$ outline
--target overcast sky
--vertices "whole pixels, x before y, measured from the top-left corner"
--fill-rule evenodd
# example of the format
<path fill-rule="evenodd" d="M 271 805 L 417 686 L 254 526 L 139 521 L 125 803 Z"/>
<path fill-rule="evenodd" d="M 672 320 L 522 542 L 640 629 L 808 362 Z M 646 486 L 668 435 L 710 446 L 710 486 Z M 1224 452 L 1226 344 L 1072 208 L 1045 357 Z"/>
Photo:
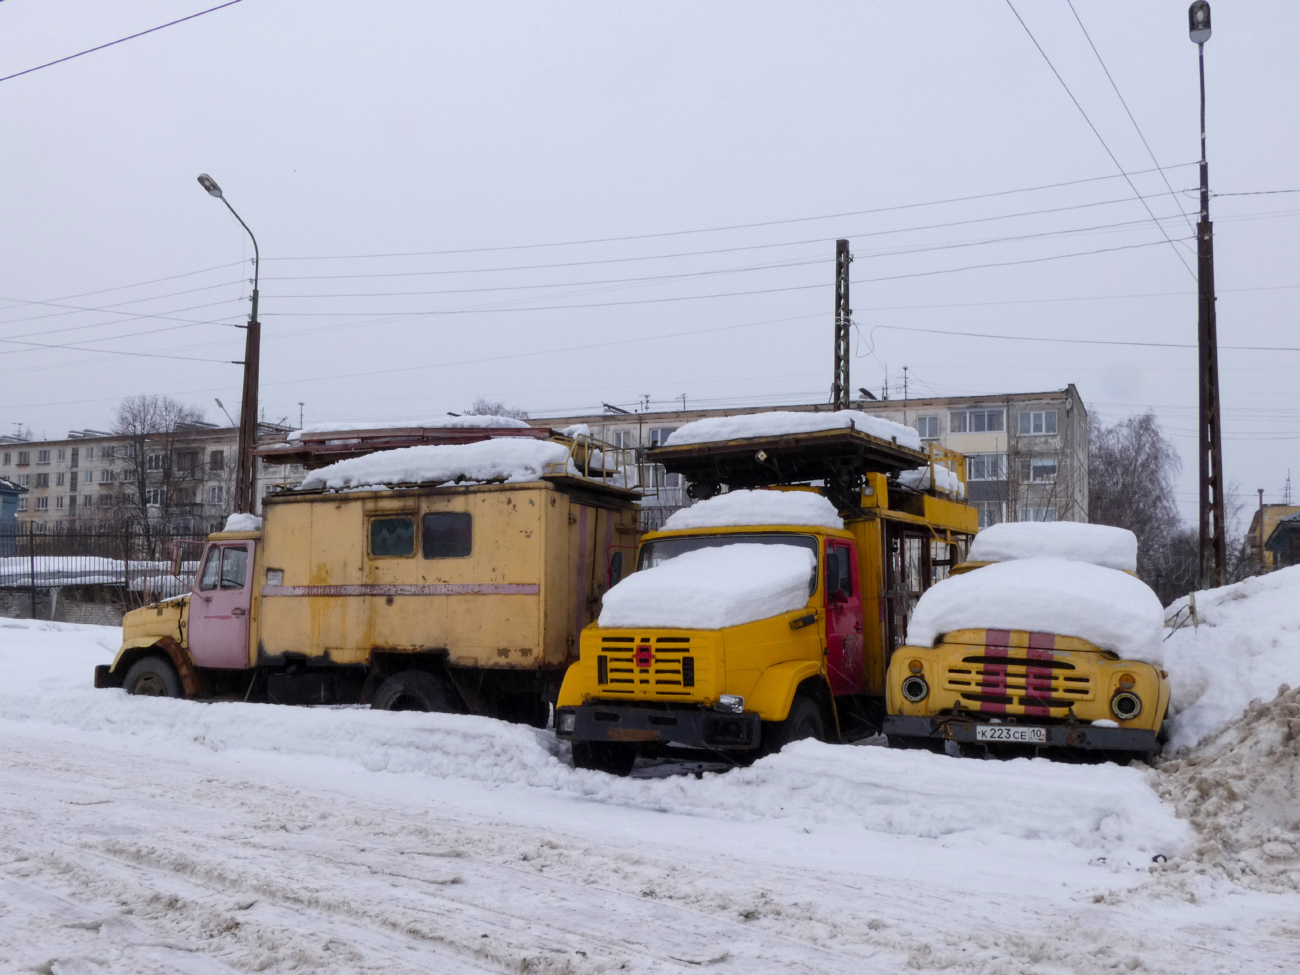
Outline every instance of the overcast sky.
<path fill-rule="evenodd" d="M 261 244 L 262 401 L 267 419 L 366 420 L 435 417 L 484 395 L 541 415 L 598 411 L 602 400 L 632 408 L 646 394 L 655 408 L 826 401 L 831 378 L 834 239 L 853 242 L 854 384 L 898 394 L 905 365 L 910 395 L 995 394 L 1077 386 L 1089 408 L 1108 422 L 1152 408 L 1183 455 L 1183 514 L 1194 518 L 1196 447 L 1195 193 L 1198 151 L 1197 50 L 1187 37 L 1186 2 L 1073 2 L 1174 192 L 1168 190 L 1065 0 L 1015 0 L 1018 11 L 1132 181 L 1129 185 L 1006 2 L 539 4 L 245 0 L 229 8 L 0 85 L 0 422 L 50 436 L 110 424 L 114 403 L 133 392 L 177 395 L 222 420 L 213 398 L 236 408 L 249 284 L 252 249 L 240 226 L 194 179 L 210 172 Z M 1214 199 L 1226 476 L 1253 506 L 1257 486 L 1278 501 L 1289 468 L 1300 481 L 1300 352 L 1232 350 L 1232 346 L 1297 347 L 1299 192 Z M 1217 3 L 1207 52 L 1210 186 L 1223 194 L 1300 189 L 1300 3 Z M 215 2 L 6 0 L 0 3 L 0 77 L 214 6 Z M 1181 344 L 1174 348 L 1030 341 L 1044 338 Z"/>

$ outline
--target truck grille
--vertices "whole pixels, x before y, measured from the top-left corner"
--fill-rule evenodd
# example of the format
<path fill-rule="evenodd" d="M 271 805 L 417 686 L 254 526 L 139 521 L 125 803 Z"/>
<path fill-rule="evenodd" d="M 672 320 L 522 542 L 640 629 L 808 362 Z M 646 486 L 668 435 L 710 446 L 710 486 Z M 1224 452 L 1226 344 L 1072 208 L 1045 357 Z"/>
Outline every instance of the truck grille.
<path fill-rule="evenodd" d="M 689 637 L 665 636 L 602 636 L 596 665 L 598 682 L 602 694 L 631 697 L 688 698 L 696 696 L 696 656 Z"/>
<path fill-rule="evenodd" d="M 1030 651 L 1028 656 L 999 655 L 994 653 L 964 657 L 959 665 L 948 666 L 943 689 L 957 693 L 965 700 L 981 705 L 980 710 L 1001 711 L 1009 707 L 1024 708 L 1026 714 L 1045 716 L 1050 709 L 1066 709 L 1082 701 L 1090 701 L 1095 697 L 1092 678 L 1079 672 L 1073 663 L 1053 657 L 1050 651 Z"/>

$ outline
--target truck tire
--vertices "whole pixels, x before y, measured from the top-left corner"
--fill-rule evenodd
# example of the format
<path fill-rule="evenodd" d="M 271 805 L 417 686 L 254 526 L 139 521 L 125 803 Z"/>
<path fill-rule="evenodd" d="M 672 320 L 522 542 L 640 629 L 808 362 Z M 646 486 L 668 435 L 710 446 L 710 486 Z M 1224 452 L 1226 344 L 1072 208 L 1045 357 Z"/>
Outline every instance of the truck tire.
<path fill-rule="evenodd" d="M 763 726 L 763 750 L 767 755 L 779 752 L 783 747 L 791 742 L 808 738 L 825 740 L 824 721 L 820 708 L 814 700 L 803 694 L 795 694 L 787 719 L 780 722 L 765 722 Z"/>
<path fill-rule="evenodd" d="M 134 663 L 127 671 L 122 685 L 128 694 L 145 696 L 183 698 L 184 694 L 180 678 L 169 659 L 156 655 L 150 655 L 142 658 Z"/>
<path fill-rule="evenodd" d="M 448 682 L 437 675 L 422 671 L 406 670 L 393 675 L 382 682 L 374 694 L 371 704 L 372 709 L 395 711 L 412 711 L 454 713 L 464 713 L 465 709 L 458 695 Z"/>
<path fill-rule="evenodd" d="M 575 768 L 594 770 L 617 776 L 626 776 L 631 773 L 636 757 L 636 745 L 614 742 L 575 741 L 572 745 L 573 760 Z"/>

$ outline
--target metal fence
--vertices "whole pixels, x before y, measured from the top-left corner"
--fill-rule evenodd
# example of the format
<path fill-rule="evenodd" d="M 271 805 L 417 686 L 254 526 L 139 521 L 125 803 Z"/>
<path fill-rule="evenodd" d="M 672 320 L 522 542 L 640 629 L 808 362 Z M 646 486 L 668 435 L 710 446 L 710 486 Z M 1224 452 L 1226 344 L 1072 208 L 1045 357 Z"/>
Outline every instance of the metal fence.
<path fill-rule="evenodd" d="M 0 534 L 0 590 L 12 596 L 25 591 L 29 594 L 32 617 L 36 617 L 38 596 L 73 587 L 94 587 L 102 596 L 126 610 L 188 591 L 197 568 L 197 559 L 206 535 L 177 535 L 127 530 L 112 532 L 36 532 L 31 525 L 24 531 Z"/>

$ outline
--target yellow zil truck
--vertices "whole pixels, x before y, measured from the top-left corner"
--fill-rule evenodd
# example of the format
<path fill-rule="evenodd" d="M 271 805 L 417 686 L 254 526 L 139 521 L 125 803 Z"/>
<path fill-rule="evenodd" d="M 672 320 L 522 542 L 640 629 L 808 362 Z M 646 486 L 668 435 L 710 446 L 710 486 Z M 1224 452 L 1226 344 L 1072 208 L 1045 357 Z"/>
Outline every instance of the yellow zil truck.
<path fill-rule="evenodd" d="M 1071 523 L 997 524 L 979 533 L 966 563 L 955 567 L 953 577 L 926 593 L 913 613 L 906 644 L 895 653 L 887 674 L 887 713 L 883 729 L 895 746 L 955 747 L 964 753 L 1034 754 L 1088 751 L 1103 757 L 1146 757 L 1158 750 L 1171 688 L 1160 662 L 1164 614 L 1158 597 L 1135 576 L 1137 543 L 1132 532 L 1106 526 Z"/>
<path fill-rule="evenodd" d="M 467 443 L 429 444 L 367 454 L 352 441 L 353 456 L 312 472 L 299 488 L 266 496 L 262 517 L 209 536 L 190 593 L 127 614 L 123 643 L 113 663 L 95 669 L 95 687 L 124 687 L 129 693 L 192 698 L 226 698 L 300 704 L 369 702 L 373 708 L 480 713 L 544 726 L 566 667 L 576 658 L 580 631 L 596 615 L 603 592 L 620 577 L 625 556 L 629 562 L 637 539 L 638 494 L 617 485 L 625 472 L 582 444 L 522 436 Z"/>
<path fill-rule="evenodd" d="M 840 738 L 874 731 L 883 715 L 886 670 L 892 652 L 903 640 L 910 611 L 925 590 L 961 561 L 977 526 L 977 511 L 963 501 L 964 467 L 960 456 L 921 451 L 913 429 L 854 413 L 812 415 L 767 414 L 745 423 L 734 417 L 693 437 L 690 423 L 649 455 L 649 460 L 686 477 L 699 502 L 640 540 L 635 573 L 624 585 L 706 550 L 764 545 L 804 551 L 806 588 L 734 625 L 701 626 L 687 609 L 695 602 L 688 586 L 666 609 L 663 625 L 589 625 L 582 633 L 579 659 L 565 675 L 556 709 L 556 734 L 572 742 L 575 765 L 620 774 L 629 773 L 637 756 L 680 745 L 741 760 L 801 737 Z M 799 497 L 808 492 L 825 507 L 820 515 Z M 744 504 L 727 503 L 742 490 Z M 797 432 L 781 431 L 785 421 Z"/>

